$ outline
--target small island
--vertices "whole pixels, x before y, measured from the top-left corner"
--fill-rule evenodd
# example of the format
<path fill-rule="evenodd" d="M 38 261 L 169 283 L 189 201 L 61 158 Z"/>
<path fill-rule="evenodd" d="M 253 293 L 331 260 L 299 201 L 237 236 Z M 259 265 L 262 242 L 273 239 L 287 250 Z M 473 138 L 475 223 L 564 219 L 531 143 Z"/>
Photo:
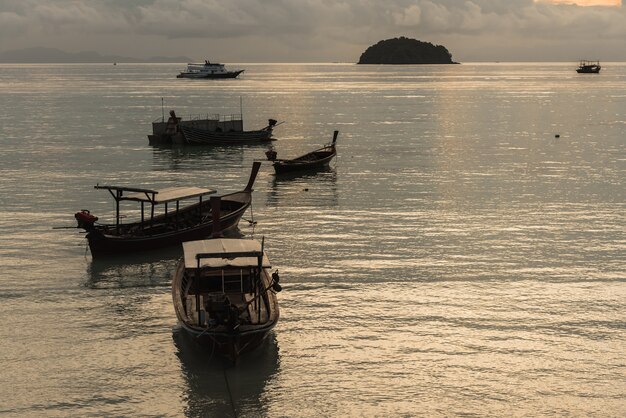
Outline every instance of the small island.
<path fill-rule="evenodd" d="M 448 50 L 443 46 L 404 37 L 400 37 L 381 41 L 376 44 L 369 47 L 360 57 L 358 64 L 458 64 L 452 60 L 452 56 Z"/>

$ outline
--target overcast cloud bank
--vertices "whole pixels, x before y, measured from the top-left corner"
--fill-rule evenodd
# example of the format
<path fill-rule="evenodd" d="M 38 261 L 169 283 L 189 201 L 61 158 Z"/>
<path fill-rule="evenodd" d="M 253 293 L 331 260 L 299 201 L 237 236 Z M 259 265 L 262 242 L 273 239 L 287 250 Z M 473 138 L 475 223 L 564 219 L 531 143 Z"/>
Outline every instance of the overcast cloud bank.
<path fill-rule="evenodd" d="M 356 61 L 366 47 L 382 39 L 404 36 L 445 45 L 458 61 L 502 60 L 507 61 L 561 61 L 587 57 L 605 60 L 626 60 L 626 13 L 624 7 L 586 7 L 537 3 L 532 0 L 390 0 L 383 2 L 376 0 L 321 1 L 317 0 L 91 0 L 3 0 L 0 4 L 0 51 L 38 46 L 59 48 L 68 51 L 96 50 L 103 54 L 129 55 L 143 58 L 155 55 L 182 55 L 231 62 L 279 61 L 294 62 L 329 61 Z"/>

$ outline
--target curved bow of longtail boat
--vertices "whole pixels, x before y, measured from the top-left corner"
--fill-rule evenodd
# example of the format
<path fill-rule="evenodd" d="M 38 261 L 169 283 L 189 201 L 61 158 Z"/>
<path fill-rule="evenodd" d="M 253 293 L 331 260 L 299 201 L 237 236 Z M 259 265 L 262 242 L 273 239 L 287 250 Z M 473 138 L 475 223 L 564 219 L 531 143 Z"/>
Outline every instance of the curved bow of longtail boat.
<path fill-rule="evenodd" d="M 259 170 L 262 162 L 256 161 L 253 164 L 253 165 L 248 183 L 244 190 L 248 192 L 250 192 L 253 190 L 253 186 L 257 176 Z"/>

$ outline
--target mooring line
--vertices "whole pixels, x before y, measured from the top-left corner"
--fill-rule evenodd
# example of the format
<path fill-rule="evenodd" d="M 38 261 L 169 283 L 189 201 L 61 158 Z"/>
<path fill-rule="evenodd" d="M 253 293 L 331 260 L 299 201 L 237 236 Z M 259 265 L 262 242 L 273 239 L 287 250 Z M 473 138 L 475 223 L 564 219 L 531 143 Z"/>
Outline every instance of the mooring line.
<path fill-rule="evenodd" d="M 227 390 L 229 395 L 231 406 L 233 412 L 233 416 L 237 418 L 237 414 L 233 397 L 228 380 L 226 372 L 227 372 L 227 368 L 224 368 L 224 377 L 226 385 Z"/>

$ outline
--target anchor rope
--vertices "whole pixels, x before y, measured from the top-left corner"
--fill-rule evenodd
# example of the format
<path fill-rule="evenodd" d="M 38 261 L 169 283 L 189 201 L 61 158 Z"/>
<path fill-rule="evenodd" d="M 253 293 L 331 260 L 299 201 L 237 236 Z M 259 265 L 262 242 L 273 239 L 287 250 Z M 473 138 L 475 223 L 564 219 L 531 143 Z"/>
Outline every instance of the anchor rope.
<path fill-rule="evenodd" d="M 224 368 L 223 373 L 227 391 L 229 395 L 230 402 L 234 417 L 237 417 L 237 412 L 235 406 L 234 400 L 230 386 L 228 381 L 227 372 L 227 368 Z"/>
<path fill-rule="evenodd" d="M 243 218 L 245 220 L 251 225 L 253 226 L 256 225 L 256 221 L 254 221 L 253 206 L 253 201 L 251 200 L 249 208 L 250 208 L 251 218 L 250 220 Z"/>

